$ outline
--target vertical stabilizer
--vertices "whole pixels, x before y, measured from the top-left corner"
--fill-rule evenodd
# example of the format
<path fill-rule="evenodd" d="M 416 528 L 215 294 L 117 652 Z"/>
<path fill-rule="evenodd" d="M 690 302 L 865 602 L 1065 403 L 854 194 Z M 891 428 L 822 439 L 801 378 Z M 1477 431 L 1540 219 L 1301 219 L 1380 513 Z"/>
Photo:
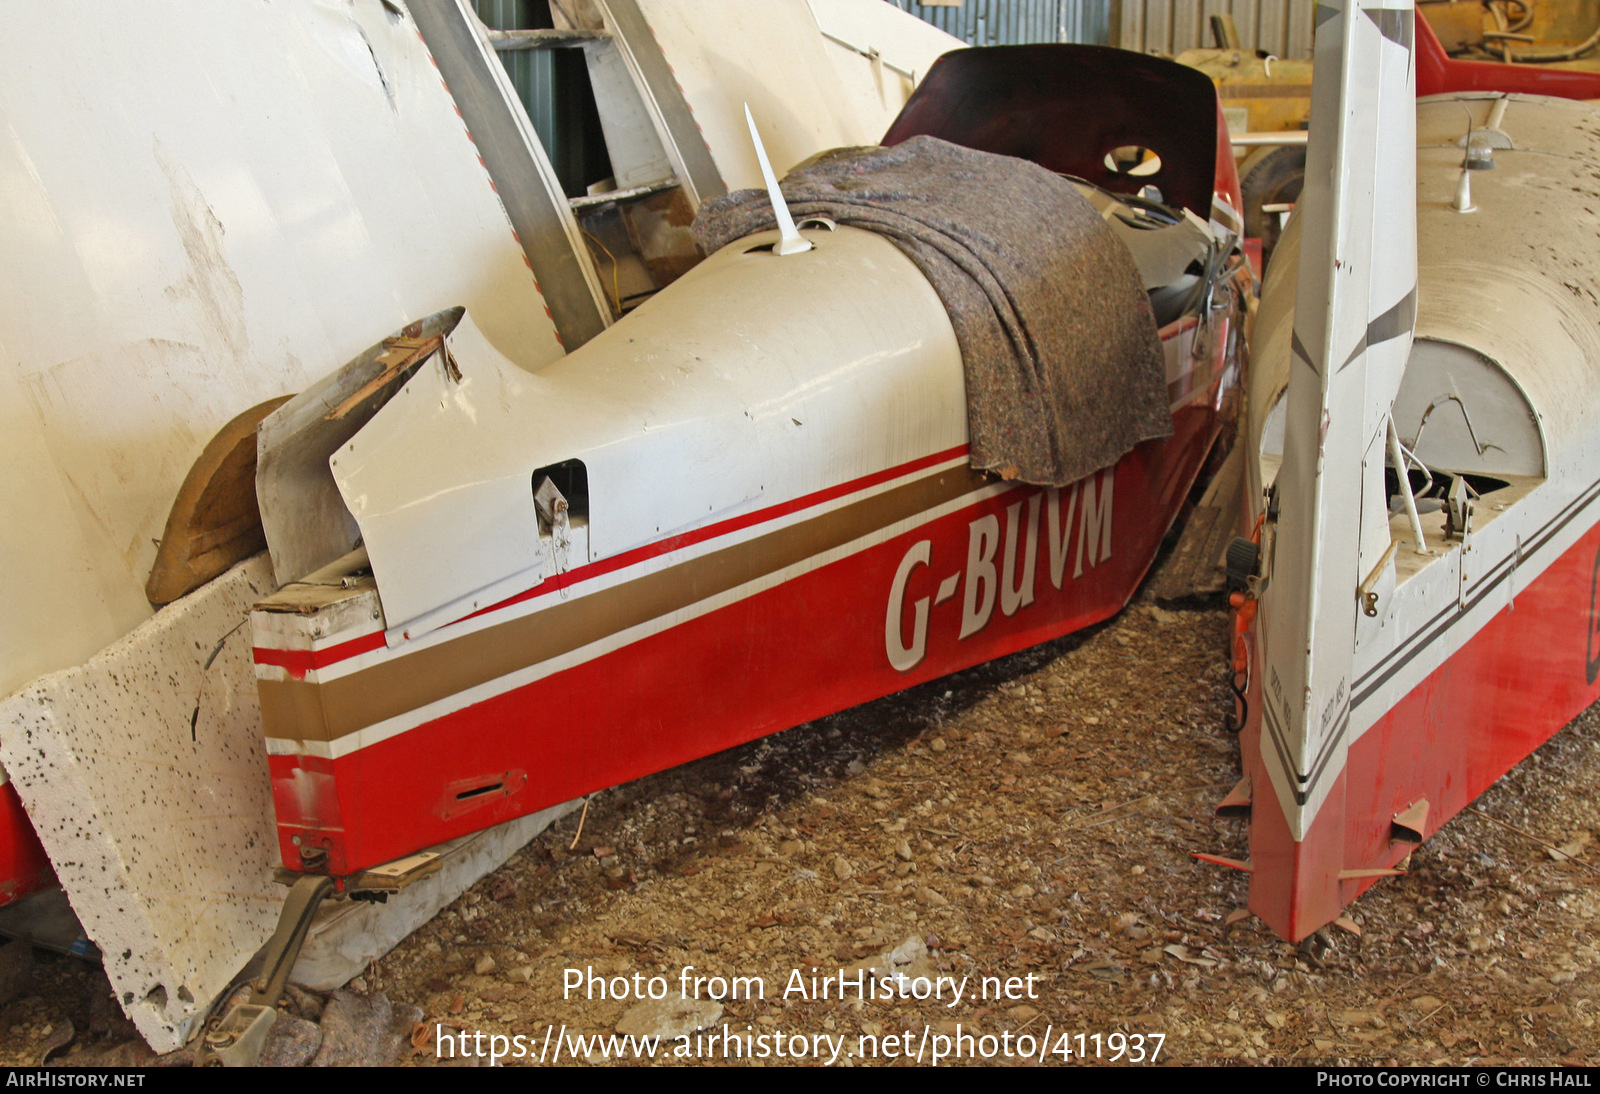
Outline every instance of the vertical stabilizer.
<path fill-rule="evenodd" d="M 1282 469 L 1278 475 L 1270 567 L 1258 615 L 1262 654 L 1261 757 L 1294 841 L 1303 840 L 1322 809 L 1340 809 L 1350 716 L 1352 668 L 1358 636 L 1358 588 L 1374 569 L 1392 564 L 1384 477 L 1388 418 L 1410 350 L 1416 307 L 1415 111 L 1414 14 L 1411 0 L 1322 0 L 1318 5 L 1312 116 L 1305 187 L 1295 215 L 1303 220 Z M 1309 890 L 1325 885 L 1338 900 L 1337 867 L 1331 877 L 1304 877 L 1298 851 L 1292 869 L 1295 906 L 1321 899 Z M 1337 861 L 1338 848 L 1324 848 L 1327 857 Z"/>

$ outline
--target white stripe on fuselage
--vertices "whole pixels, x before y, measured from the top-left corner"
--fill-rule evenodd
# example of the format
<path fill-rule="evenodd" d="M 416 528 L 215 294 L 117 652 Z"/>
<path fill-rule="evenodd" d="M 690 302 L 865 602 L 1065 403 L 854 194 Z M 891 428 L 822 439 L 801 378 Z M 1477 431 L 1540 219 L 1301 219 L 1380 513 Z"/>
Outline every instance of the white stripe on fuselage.
<path fill-rule="evenodd" d="M 669 552 L 642 558 L 636 563 L 572 583 L 559 590 L 547 589 L 528 599 L 485 611 L 396 647 L 371 650 L 304 673 L 300 678 L 310 683 L 326 683 L 506 622 L 529 616 L 570 599 L 589 595 L 643 578 L 651 574 L 723 550 L 877 496 L 920 479 L 967 465 L 967 456 L 961 455 L 810 506 Z M 329 636 L 322 644 L 325 648 L 382 631 L 381 626 Z M 258 679 L 291 679 L 290 672 L 278 666 L 257 664 Z"/>
<path fill-rule="evenodd" d="M 871 548 L 955 512 L 1018 487 L 1015 483 L 996 482 L 859 538 L 689 606 L 626 629 L 579 648 L 453 694 L 326 743 L 267 737 L 267 751 L 274 755 L 312 755 L 335 760 L 448 715 L 581 664 L 783 584 L 808 573 Z M 675 553 L 659 557 L 657 566 L 633 573 L 634 578 L 686 561 L 688 553 Z M 730 538 L 714 541 L 717 547 L 729 546 Z M 448 628 L 451 639 L 466 632 Z M 758 526 L 762 532 L 773 530 L 773 523 Z M 859 500 L 862 495 L 851 495 L 848 500 Z M 818 510 L 808 510 L 805 514 L 814 516 Z M 610 580 L 604 587 L 620 583 Z"/>

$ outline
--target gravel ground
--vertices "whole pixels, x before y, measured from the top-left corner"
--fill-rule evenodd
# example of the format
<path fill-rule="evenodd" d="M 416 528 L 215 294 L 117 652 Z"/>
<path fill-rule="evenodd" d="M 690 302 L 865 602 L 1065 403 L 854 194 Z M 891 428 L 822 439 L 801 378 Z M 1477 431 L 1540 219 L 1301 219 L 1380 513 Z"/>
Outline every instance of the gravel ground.
<path fill-rule="evenodd" d="M 1244 911 L 1245 875 L 1193 861 L 1192 850 L 1245 857 L 1245 822 L 1214 819 L 1211 809 L 1238 777 L 1238 745 L 1225 729 L 1227 613 L 1212 607 L 1172 611 L 1141 602 L 1105 626 L 594 796 L 586 817 L 568 816 L 351 985 L 424 1013 L 402 1055 L 417 1066 L 447 1063 L 463 1042 L 487 1052 L 501 1034 L 512 1065 L 539 1059 L 606 1064 L 617 1052 L 596 1034 L 662 1035 L 654 1062 L 753 1063 L 930 1063 L 935 1050 L 962 1054 L 941 1063 L 1332 1062 L 1596 1064 L 1596 866 L 1600 735 L 1591 709 L 1415 853 L 1410 875 L 1378 884 L 1349 910 L 1356 932 L 1334 928 L 1299 947 L 1281 942 Z M 41 954 L 27 992 L 0 1011 L 0 1064 L 33 1061 L 71 1029 L 69 1058 L 88 1059 L 129 1038 L 96 969 Z M 895 986 L 894 973 L 935 978 L 943 998 L 859 998 L 855 983 Z M 678 998 L 700 976 L 697 1001 Z"/>

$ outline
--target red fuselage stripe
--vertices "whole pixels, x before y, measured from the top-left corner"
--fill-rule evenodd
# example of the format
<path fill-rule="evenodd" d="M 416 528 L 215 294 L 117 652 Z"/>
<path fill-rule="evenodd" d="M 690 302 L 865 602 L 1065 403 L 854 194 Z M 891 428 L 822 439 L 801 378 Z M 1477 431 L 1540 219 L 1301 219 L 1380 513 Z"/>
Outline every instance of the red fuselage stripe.
<path fill-rule="evenodd" d="M 625 553 L 568 571 L 525 591 L 462 618 L 472 618 L 558 591 L 573 584 L 600 576 L 666 554 L 792 514 L 959 457 L 969 451 L 965 444 L 769 507 L 676 536 L 669 537 Z M 384 633 L 377 632 L 322 649 L 308 650 L 255 647 L 254 663 L 280 666 L 298 676 L 385 646 Z"/>
<path fill-rule="evenodd" d="M 302 676 L 308 671 L 321 668 L 385 646 L 385 637 L 381 630 L 339 644 L 316 650 L 286 649 L 255 646 L 253 653 L 255 663 L 283 667 L 297 676 Z"/>

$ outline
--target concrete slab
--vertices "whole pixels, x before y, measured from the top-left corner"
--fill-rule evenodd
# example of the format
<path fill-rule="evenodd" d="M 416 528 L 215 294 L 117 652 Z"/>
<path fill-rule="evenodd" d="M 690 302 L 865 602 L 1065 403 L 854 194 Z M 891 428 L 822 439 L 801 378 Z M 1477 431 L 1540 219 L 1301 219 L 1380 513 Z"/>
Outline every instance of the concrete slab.
<path fill-rule="evenodd" d="M 272 932 L 284 891 L 270 877 L 277 858 L 270 787 L 253 674 L 246 610 L 274 588 L 269 563 L 261 554 L 171 605 L 81 666 L 47 675 L 0 701 L 0 754 L 85 932 L 102 950 L 106 972 L 129 1017 L 157 1053 L 180 1048 L 213 999 Z"/>
<path fill-rule="evenodd" d="M 53 863 L 84 936 L 100 948 L 109 978 L 126 1013 L 156 1053 L 173 1052 L 192 1036 L 216 999 L 272 933 L 287 890 L 271 878 L 279 861 L 269 780 L 246 621 L 248 608 L 275 587 L 264 553 L 173 604 L 82 666 L 41 678 L 0 701 L 0 756 Z M 293 976 L 294 982 L 323 991 L 346 983 L 574 805 L 568 803 L 444 845 L 442 869 L 381 903 L 329 902 L 318 916 Z"/>

